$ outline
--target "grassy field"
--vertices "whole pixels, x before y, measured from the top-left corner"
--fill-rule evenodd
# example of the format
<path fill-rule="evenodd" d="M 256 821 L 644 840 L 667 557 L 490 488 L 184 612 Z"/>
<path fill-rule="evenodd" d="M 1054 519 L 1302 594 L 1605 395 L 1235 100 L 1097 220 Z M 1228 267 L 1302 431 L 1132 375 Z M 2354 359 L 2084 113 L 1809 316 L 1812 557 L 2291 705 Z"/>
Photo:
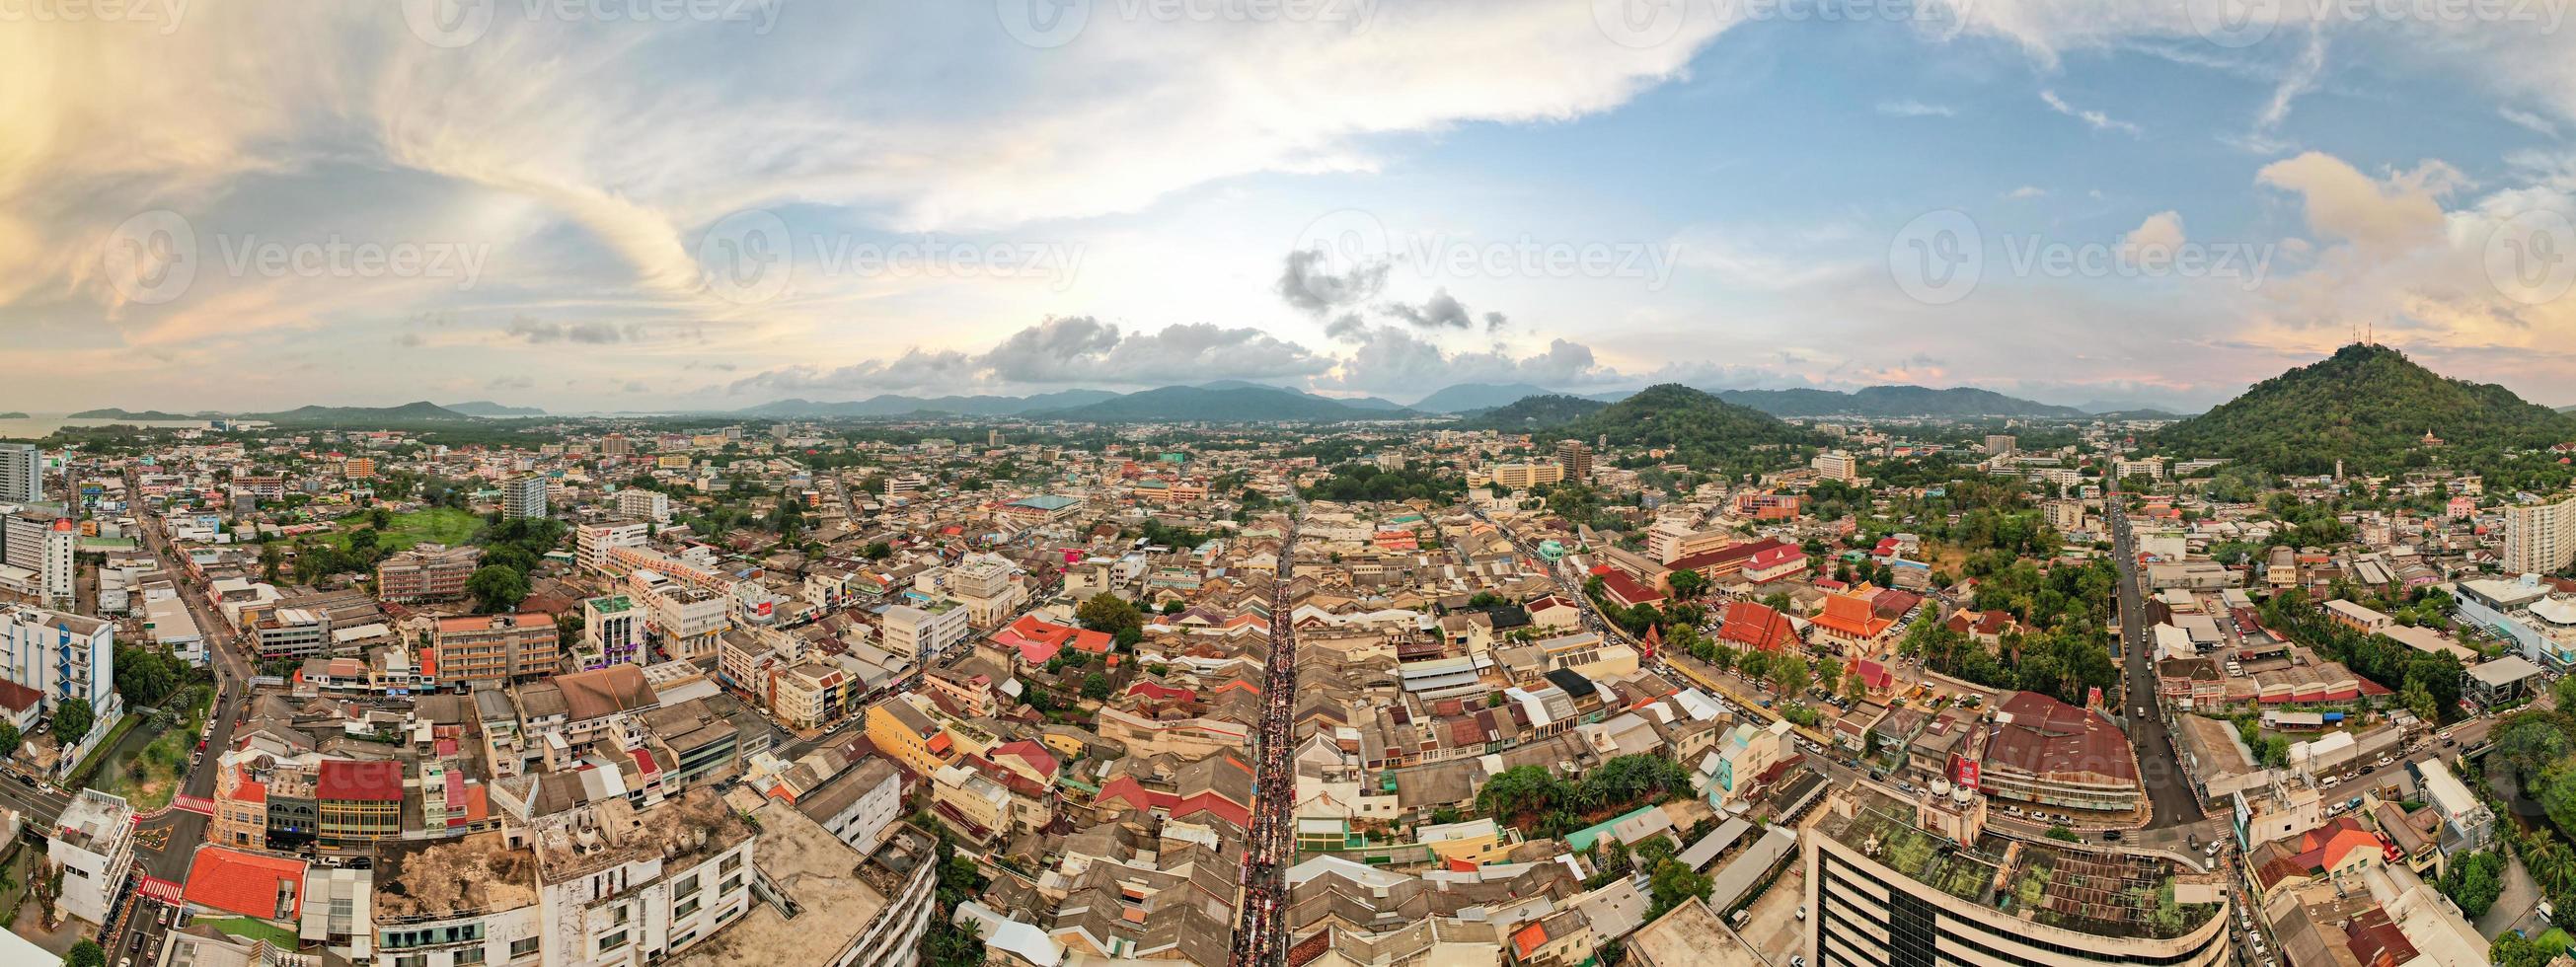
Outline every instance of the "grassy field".
<path fill-rule="evenodd" d="M 293 950 L 300 944 L 297 935 L 265 922 L 244 917 L 224 919 L 200 921 L 207 924 L 222 933 L 251 940 L 264 940 L 283 950 Z"/>
<path fill-rule="evenodd" d="M 464 544 L 483 526 L 483 520 L 471 512 L 453 508 L 431 508 L 424 510 L 393 515 L 390 527 L 380 534 L 378 546 L 389 551 L 405 550 L 422 543 L 434 543 L 452 546 Z M 349 530 L 334 532 L 328 539 L 334 546 L 346 549 Z M 356 516 L 343 521 L 354 529 L 363 529 L 364 516 Z"/>
<path fill-rule="evenodd" d="M 212 700 L 212 691 L 204 691 L 202 700 L 189 710 L 177 727 L 164 731 L 125 761 L 108 763 L 96 780 L 97 786 L 131 801 L 140 812 L 158 809 L 171 801 L 184 777 L 187 761 Z"/>

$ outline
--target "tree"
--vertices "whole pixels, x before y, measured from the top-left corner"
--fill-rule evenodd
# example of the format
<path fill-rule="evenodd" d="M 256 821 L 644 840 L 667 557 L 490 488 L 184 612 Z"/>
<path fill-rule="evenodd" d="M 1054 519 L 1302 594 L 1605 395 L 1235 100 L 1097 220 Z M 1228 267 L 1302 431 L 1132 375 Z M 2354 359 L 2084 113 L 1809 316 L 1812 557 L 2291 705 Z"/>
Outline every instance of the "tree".
<path fill-rule="evenodd" d="M 524 572 L 506 566 L 488 564 L 471 573 L 466 584 L 466 590 L 478 599 L 480 612 L 488 613 L 504 612 L 514 608 L 530 594 L 528 578 Z"/>
<path fill-rule="evenodd" d="M 1695 599 L 1705 590 L 1708 581 L 1697 572 L 1685 569 L 1672 571 L 1666 578 L 1673 594 L 1676 599 L 1685 601 Z"/>
<path fill-rule="evenodd" d="M 118 647 L 115 653 L 114 686 L 128 707 L 157 706 L 180 683 L 183 673 L 174 659 L 156 650 L 137 647 Z"/>
<path fill-rule="evenodd" d="M 1142 629 L 1143 615 L 1136 605 L 1114 594 L 1104 592 L 1093 596 L 1076 608 L 1075 619 L 1087 629 L 1115 634 L 1128 628 Z"/>
<path fill-rule="evenodd" d="M 23 740 L 16 723 L 12 722 L 0 721 L 0 759 L 5 759 L 14 754 Z"/>
<path fill-rule="evenodd" d="M 95 723 L 94 711 L 88 699 L 75 697 L 58 705 L 52 721 L 52 733 L 67 746 L 75 744 L 88 735 Z"/>
<path fill-rule="evenodd" d="M 105 950 L 93 940 L 83 939 L 73 946 L 62 961 L 65 967 L 105 967 L 107 960 Z"/>
<path fill-rule="evenodd" d="M 1649 922 L 1674 908 L 1693 899 L 1705 899 L 1713 887 L 1712 878 L 1693 872 L 1690 867 L 1675 860 L 1666 859 L 1656 865 L 1650 879 L 1651 907 L 1647 915 Z"/>
<path fill-rule="evenodd" d="M 284 552 L 275 542 L 263 543 L 259 556 L 264 583 L 275 584 L 279 582 L 281 569 L 284 563 Z"/>
<path fill-rule="evenodd" d="M 1103 700 L 1109 697 L 1112 691 L 1112 683 L 1106 675 L 1095 672 L 1085 676 L 1080 687 L 1080 694 L 1085 698 L 1095 700 Z"/>

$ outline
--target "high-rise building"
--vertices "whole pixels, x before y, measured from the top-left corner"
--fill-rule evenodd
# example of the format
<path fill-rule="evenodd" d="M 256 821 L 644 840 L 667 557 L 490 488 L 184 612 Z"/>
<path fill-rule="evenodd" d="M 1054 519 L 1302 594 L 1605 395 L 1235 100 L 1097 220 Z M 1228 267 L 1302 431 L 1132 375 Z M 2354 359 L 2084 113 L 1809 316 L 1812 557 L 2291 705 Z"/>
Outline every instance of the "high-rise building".
<path fill-rule="evenodd" d="M 531 518 L 548 516 L 547 478 L 539 474 L 511 479 L 503 483 L 502 505 L 505 518 Z"/>
<path fill-rule="evenodd" d="M 633 442 L 622 433 L 612 433 L 603 439 L 600 445 L 600 453 L 605 456 L 620 456 L 631 455 L 634 451 Z"/>
<path fill-rule="evenodd" d="M 23 443 L 0 443 L 0 503 L 30 503 L 43 501 L 43 453 L 37 446 Z"/>
<path fill-rule="evenodd" d="M 78 538 L 75 521 L 47 509 L 21 510 L 0 518 L 0 590 L 50 606 L 66 605 L 74 599 L 76 574 L 75 551 Z"/>
<path fill-rule="evenodd" d="M 2017 435 L 2005 434 L 1990 434 L 1985 437 L 1984 444 L 1985 452 L 1991 455 L 2000 455 L 2014 452 L 2018 448 Z"/>
<path fill-rule="evenodd" d="M 1499 463 L 1492 470 L 1492 480 L 1495 486 L 1514 489 L 1559 483 L 1565 479 L 1566 470 L 1562 463 L 1551 461 Z"/>
<path fill-rule="evenodd" d="M 438 619 L 425 663 L 443 688 L 483 681 L 502 682 L 556 673 L 560 654 L 560 638 L 554 615 L 542 611 L 508 614 L 450 617 Z"/>
<path fill-rule="evenodd" d="M 630 487 L 618 492 L 619 513 L 627 517 L 659 524 L 669 523 L 671 513 L 668 495 L 655 490 Z"/>
<path fill-rule="evenodd" d="M 470 546 L 447 548 L 436 545 L 422 545 L 387 557 L 378 563 L 376 594 L 382 601 L 405 603 L 455 598 L 465 595 L 465 583 L 479 564 L 482 549 Z"/>
<path fill-rule="evenodd" d="M 63 702 L 77 699 L 88 700 L 98 727 L 111 726 L 123 710 L 114 688 L 114 625 L 94 618 L 28 607 L 0 607 L 0 677 L 40 693 L 43 707 L 49 713 Z"/>
<path fill-rule="evenodd" d="M 1816 456 L 1810 465 L 1822 478 L 1845 482 L 1853 482 L 1857 480 L 1858 461 L 1848 453 L 1843 451 L 1832 451 Z"/>
<path fill-rule="evenodd" d="M 575 527 L 576 558 L 581 567 L 590 571 L 605 571 L 608 567 L 608 550 L 618 547 L 642 548 L 647 546 L 649 526 L 641 521 L 613 521 L 604 523 L 582 524 Z"/>
<path fill-rule="evenodd" d="M 2167 855 L 2053 846 L 1988 836 L 1983 829 L 1985 801 L 1970 789 L 1912 800 L 1884 796 L 1866 784 L 1831 800 L 1826 812 L 1801 835 L 1808 873 L 1805 929 L 1814 967 L 1923 967 L 1961 963 L 2075 967 L 2096 964 L 2160 964 L 2175 967 L 2209 967 L 2230 962 L 2229 881 L 2224 873 L 2197 870 Z"/>
<path fill-rule="evenodd" d="M 1555 450 L 1556 461 L 1564 466 L 1566 477 L 1578 481 L 1588 481 L 1592 475 L 1593 459 L 1592 449 L 1580 440 L 1569 439 L 1558 441 Z"/>
<path fill-rule="evenodd" d="M 2505 507 L 2505 535 L 2502 564 L 2507 574 L 2552 573 L 2576 563 L 2576 499 L 2563 498 L 2551 503 Z"/>

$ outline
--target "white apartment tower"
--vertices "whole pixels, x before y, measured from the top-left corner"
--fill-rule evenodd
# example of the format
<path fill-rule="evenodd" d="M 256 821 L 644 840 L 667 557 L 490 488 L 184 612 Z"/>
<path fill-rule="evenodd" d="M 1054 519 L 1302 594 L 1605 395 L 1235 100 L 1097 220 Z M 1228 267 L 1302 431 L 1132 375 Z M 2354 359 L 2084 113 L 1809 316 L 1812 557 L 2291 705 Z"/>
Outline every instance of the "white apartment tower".
<path fill-rule="evenodd" d="M 545 476 L 533 474 L 505 481 L 502 485 L 502 508 L 505 517 L 514 519 L 543 517 L 548 515 L 548 481 Z"/>
<path fill-rule="evenodd" d="M 43 501 L 42 477 L 43 473 L 43 455 L 41 450 L 32 444 L 18 443 L 0 443 L 0 503 L 30 503 Z"/>
<path fill-rule="evenodd" d="M 2576 562 L 2576 499 L 2560 499 L 2551 503 L 2531 505 L 2516 505 L 2505 508 L 2505 534 L 2502 565 L 2508 574 L 2553 573 Z"/>

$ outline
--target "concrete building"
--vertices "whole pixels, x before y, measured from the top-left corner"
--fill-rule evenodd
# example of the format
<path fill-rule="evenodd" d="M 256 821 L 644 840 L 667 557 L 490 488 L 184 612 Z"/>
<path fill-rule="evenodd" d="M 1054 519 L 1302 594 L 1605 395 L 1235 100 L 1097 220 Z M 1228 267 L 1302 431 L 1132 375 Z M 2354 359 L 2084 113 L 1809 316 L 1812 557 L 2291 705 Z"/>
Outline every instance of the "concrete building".
<path fill-rule="evenodd" d="M 74 554 L 78 539 L 76 522 L 50 509 L 23 509 L 0 518 L 0 588 L 46 606 L 69 607 L 74 599 L 76 574 Z"/>
<path fill-rule="evenodd" d="M 611 522 L 580 524 L 575 529 L 576 561 L 584 570 L 597 573 L 608 571 L 608 551 L 612 548 L 646 548 L 651 527 L 640 521 L 615 521 Z"/>
<path fill-rule="evenodd" d="M 1818 455 L 1810 463 L 1820 478 L 1848 483 L 1857 481 L 1859 461 L 1848 453 L 1841 451 L 1832 451 Z"/>
<path fill-rule="evenodd" d="M 382 601 L 397 603 L 411 603 L 459 598 L 466 594 L 466 582 L 479 564 L 482 549 L 470 546 L 450 548 L 437 545 L 421 545 L 387 557 L 378 563 L 376 591 Z"/>
<path fill-rule="evenodd" d="M 581 668 L 588 669 L 640 661 L 646 636 L 644 611 L 629 596 L 620 594 L 586 599 L 583 604 L 584 622 L 579 656 Z"/>
<path fill-rule="evenodd" d="M 560 635 L 554 615 L 542 611 L 511 614 L 457 616 L 438 619 L 422 661 L 424 674 L 441 687 L 462 687 L 478 682 L 505 682 L 557 673 L 561 656 Z"/>
<path fill-rule="evenodd" d="M 709 938 L 762 902 L 752 897 L 752 859 L 758 846 L 755 831 L 709 789 L 693 789 L 648 810 L 638 810 L 620 797 L 546 817 L 547 823 L 530 831 L 536 858 L 541 930 L 548 965 L 599 967 L 659 963 Z"/>
<path fill-rule="evenodd" d="M 934 913 L 936 841 L 927 833 L 909 826 L 898 827 L 872 850 L 854 849 L 837 840 L 794 807 L 772 800 L 746 810 L 760 832 L 761 847 L 752 862 L 758 888 L 749 912 L 709 940 L 677 957 L 675 967 L 754 965 L 816 965 L 820 967 L 911 967 L 919 961 L 919 946 Z"/>
<path fill-rule="evenodd" d="M 2516 505 L 2503 508 L 2505 536 L 2501 564 L 2508 574 L 2553 573 L 2576 562 L 2576 499 L 2562 498 L 2549 503 Z"/>
<path fill-rule="evenodd" d="M 93 618 L 27 607 L 0 607 L 0 677 L 40 693 L 43 709 L 49 715 L 65 701 L 84 698 L 91 705 L 96 724 L 91 737 L 101 735 L 124 711 L 114 687 L 114 624 Z M 78 758 L 67 749 L 66 761 Z"/>
<path fill-rule="evenodd" d="M 548 479 L 543 475 L 529 475 L 502 482 L 502 509 L 504 517 L 511 519 L 545 517 L 549 514 L 548 491 Z"/>
<path fill-rule="evenodd" d="M 45 500 L 42 487 L 44 459 L 42 451 L 31 443 L 0 443 L 0 503 L 37 503 Z"/>
<path fill-rule="evenodd" d="M 535 853 L 510 844 L 501 832 L 482 832 L 452 839 L 387 843 L 379 847 L 374 859 L 369 902 L 376 962 L 434 967 L 547 963 L 538 902 Z"/>
<path fill-rule="evenodd" d="M 1502 463 L 1495 465 L 1492 472 L 1492 482 L 1495 486 L 1510 489 L 1522 489 L 1534 486 L 1551 485 L 1562 482 L 1566 476 L 1565 465 L 1552 461 Z"/>
<path fill-rule="evenodd" d="M 1568 480 L 1587 481 L 1592 477 L 1593 463 L 1593 453 L 1590 447 L 1579 439 L 1558 440 L 1555 449 L 1555 459 L 1563 467 Z"/>
<path fill-rule="evenodd" d="M 1826 813 L 1801 834 L 1807 871 L 1805 932 L 1815 967 L 1932 967 L 1937 964 L 2083 965 L 2152 963 L 2180 967 L 2212 967 L 2230 962 L 2228 884 L 2223 873 L 2205 873 L 2161 855 L 2002 840 L 1983 833 L 1983 802 L 1971 792 L 1952 799 L 1901 800 L 1864 785 L 1831 800 Z M 2165 890 L 2171 890 L 2172 908 L 2164 907 Z"/>
<path fill-rule="evenodd" d="M 102 926 L 113 905 L 128 893 L 125 882 L 132 866 L 135 811 L 125 799 L 95 790 L 83 790 L 72 798 L 48 835 L 46 859 L 64 869 L 60 907 L 67 914 Z"/>
<path fill-rule="evenodd" d="M 890 606 L 884 611 L 880 628 L 885 649 L 895 654 L 910 657 L 923 664 L 963 644 L 971 633 L 970 616 L 966 609 L 953 602 L 942 601 L 926 609 L 903 605 Z"/>
<path fill-rule="evenodd" d="M 617 497 L 618 512 L 623 516 L 659 524 L 667 524 L 671 516 L 670 503 L 667 495 L 659 491 L 631 487 L 619 491 Z"/>

